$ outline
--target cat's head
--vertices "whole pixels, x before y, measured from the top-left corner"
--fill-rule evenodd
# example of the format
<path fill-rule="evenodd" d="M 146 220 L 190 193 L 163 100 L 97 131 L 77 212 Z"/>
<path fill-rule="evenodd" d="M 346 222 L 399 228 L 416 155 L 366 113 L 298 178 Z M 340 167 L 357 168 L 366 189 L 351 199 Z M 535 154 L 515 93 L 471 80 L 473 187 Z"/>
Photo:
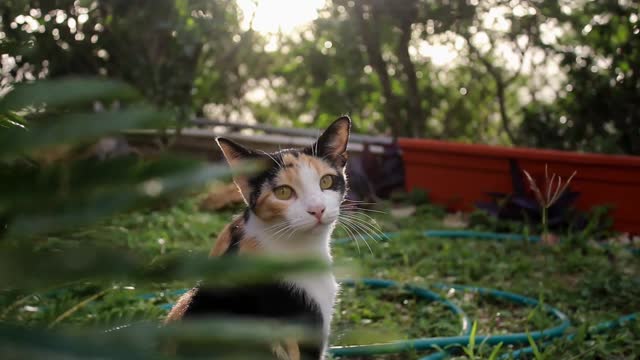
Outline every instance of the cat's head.
<path fill-rule="evenodd" d="M 252 213 L 265 223 L 272 224 L 286 224 L 297 231 L 310 231 L 325 229 L 333 225 L 338 218 L 341 204 L 347 189 L 345 170 L 351 121 L 347 116 L 343 116 L 332 123 L 312 146 L 302 149 L 287 149 L 272 153 L 268 153 L 243 147 L 235 142 L 224 138 L 218 138 L 217 142 L 233 170 L 248 161 L 256 161 L 265 165 L 260 172 L 246 176 L 235 174 L 234 180 Z"/>

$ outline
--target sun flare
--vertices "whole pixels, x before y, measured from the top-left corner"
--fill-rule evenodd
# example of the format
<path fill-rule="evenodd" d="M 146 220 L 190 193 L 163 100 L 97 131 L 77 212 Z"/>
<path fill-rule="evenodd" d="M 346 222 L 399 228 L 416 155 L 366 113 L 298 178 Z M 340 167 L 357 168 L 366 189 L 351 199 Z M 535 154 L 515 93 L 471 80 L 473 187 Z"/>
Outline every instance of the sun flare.
<path fill-rule="evenodd" d="M 315 20 L 318 16 L 317 12 L 324 4 L 326 0 L 237 0 L 238 5 L 243 14 L 243 26 L 248 29 L 252 21 L 253 30 L 266 34 L 272 34 L 280 31 L 286 34 L 294 32 L 296 29 Z"/>

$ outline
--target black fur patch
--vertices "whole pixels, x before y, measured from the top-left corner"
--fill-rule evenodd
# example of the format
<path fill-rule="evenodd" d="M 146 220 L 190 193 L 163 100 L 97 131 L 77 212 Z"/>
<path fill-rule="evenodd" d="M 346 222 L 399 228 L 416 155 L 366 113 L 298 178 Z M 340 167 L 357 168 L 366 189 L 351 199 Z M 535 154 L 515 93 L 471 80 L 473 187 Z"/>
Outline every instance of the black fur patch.
<path fill-rule="evenodd" d="M 292 166 L 294 164 L 284 164 L 283 159 L 285 154 L 290 154 L 295 157 L 299 157 L 299 151 L 294 149 L 285 149 L 287 150 L 282 150 L 275 153 L 260 155 L 262 159 L 269 160 L 267 163 L 268 167 L 260 173 L 253 176 L 248 179 L 248 182 L 251 189 L 251 193 L 249 199 L 249 207 L 251 210 L 255 210 L 256 204 L 261 194 L 263 185 L 266 183 L 274 184 L 276 178 L 281 168 Z"/>
<path fill-rule="evenodd" d="M 253 319 L 265 319 L 283 321 L 290 323 L 296 323 L 317 330 L 318 339 L 321 339 L 323 318 L 318 306 L 301 291 L 294 290 L 288 285 L 278 282 L 269 284 L 252 285 L 235 288 L 217 288 L 197 287 L 191 302 L 185 314 L 184 319 L 212 316 L 222 316 L 245 317 Z M 303 359 L 319 360 L 322 352 L 323 344 L 306 344 L 300 344 L 300 352 Z"/>
<path fill-rule="evenodd" d="M 248 182 L 251 189 L 251 193 L 249 199 L 249 208 L 253 210 L 255 209 L 257 201 L 261 194 L 261 190 L 264 183 L 268 182 L 272 182 L 277 176 L 277 175 L 280 170 L 278 164 L 272 161 L 269 162 L 269 167 L 260 173 L 253 176 L 248 179 Z"/>
<path fill-rule="evenodd" d="M 243 223 L 239 219 L 234 222 L 230 229 L 230 236 L 231 238 L 229 246 L 223 255 L 238 254 L 240 247 L 240 242 L 244 237 Z M 242 220 L 247 221 L 248 219 L 248 215 L 245 215 L 249 212 L 245 212 L 245 214 Z"/>
<path fill-rule="evenodd" d="M 346 182 L 344 176 L 333 176 L 332 174 L 333 180 L 332 186 L 328 188 L 328 190 L 332 190 L 343 194 L 346 193 Z"/>

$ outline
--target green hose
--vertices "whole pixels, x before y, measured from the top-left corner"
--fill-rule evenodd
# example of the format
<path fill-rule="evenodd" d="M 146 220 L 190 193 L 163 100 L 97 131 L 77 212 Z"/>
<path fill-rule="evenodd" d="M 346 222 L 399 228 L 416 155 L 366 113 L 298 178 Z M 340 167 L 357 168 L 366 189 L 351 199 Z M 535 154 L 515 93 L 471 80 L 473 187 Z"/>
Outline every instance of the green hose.
<path fill-rule="evenodd" d="M 396 288 L 403 289 L 419 297 L 420 298 L 441 303 L 453 313 L 453 314 L 458 316 L 461 324 L 460 335 L 468 335 L 471 331 L 471 321 L 467 315 L 459 306 L 445 298 L 434 292 L 425 288 L 420 287 L 408 284 L 401 285 L 393 281 L 380 279 L 365 279 L 356 281 L 352 280 L 344 280 L 340 281 L 341 286 L 354 287 L 359 284 L 374 288 Z"/>
<path fill-rule="evenodd" d="M 637 321 L 640 313 L 635 313 L 626 315 L 614 320 L 600 323 L 588 329 L 587 335 L 590 336 L 602 333 L 621 327 L 630 322 Z M 498 358 L 500 360 L 519 359 L 521 356 L 534 354 L 534 348 L 530 346 L 507 353 Z M 552 342 L 548 341 L 538 345 L 538 349 L 541 349 L 549 345 Z M 576 333 L 571 333 L 566 338 L 567 340 L 572 341 L 576 338 Z"/>
<path fill-rule="evenodd" d="M 422 232 L 422 235 L 426 237 L 439 238 L 460 238 L 465 239 L 488 240 L 513 241 L 528 241 L 534 243 L 540 242 L 541 238 L 538 236 L 525 236 L 517 234 L 486 232 L 466 230 L 428 230 Z M 388 232 L 381 235 L 382 238 L 391 239 L 398 236 L 400 234 L 393 232 Z M 332 241 L 335 244 L 344 244 L 350 242 L 351 238 L 340 238 Z"/>
<path fill-rule="evenodd" d="M 469 345 L 471 335 L 467 333 L 459 336 L 449 337 L 421 338 L 379 344 L 332 347 L 329 351 L 336 356 L 363 356 L 392 353 L 416 350 L 429 350 Z M 500 343 L 511 344 L 523 344 L 528 342 L 530 337 L 536 340 L 543 340 L 556 338 L 562 336 L 566 329 L 571 325 L 567 316 L 559 310 L 547 305 L 542 305 L 545 311 L 559 320 L 560 324 L 551 328 L 525 333 L 519 333 L 490 336 L 475 336 L 475 342 L 496 345 Z M 504 291 L 459 285 L 436 285 L 438 288 L 474 292 L 527 306 L 539 306 L 537 300 Z M 365 285 L 373 287 L 382 287 L 401 286 L 391 281 L 372 279 L 366 279 L 359 282 Z M 430 290 L 410 285 L 405 285 L 401 288 L 419 290 L 430 293 Z M 443 357 L 447 354 L 435 354 L 423 359 L 433 360 Z M 347 284 L 353 284 L 352 280 Z"/>

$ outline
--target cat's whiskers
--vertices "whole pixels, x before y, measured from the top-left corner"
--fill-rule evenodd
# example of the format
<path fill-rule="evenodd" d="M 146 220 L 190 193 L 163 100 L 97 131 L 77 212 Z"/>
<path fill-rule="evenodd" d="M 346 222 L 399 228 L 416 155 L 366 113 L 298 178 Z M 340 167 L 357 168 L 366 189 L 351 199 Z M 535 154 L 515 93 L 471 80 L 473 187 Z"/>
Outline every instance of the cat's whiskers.
<path fill-rule="evenodd" d="M 343 221 L 350 226 L 363 241 L 367 247 L 370 251 L 371 255 L 373 252 L 367 240 L 366 239 L 367 236 L 370 236 L 366 230 L 363 230 L 363 228 L 359 226 L 356 222 L 346 218 L 343 218 Z"/>
<path fill-rule="evenodd" d="M 375 231 L 373 231 L 370 229 L 360 224 L 359 221 L 344 217 L 343 220 L 344 221 L 352 226 L 358 233 L 362 238 L 363 236 L 363 240 L 368 246 L 368 242 L 366 241 L 366 237 L 368 237 L 373 240 L 377 242 L 376 235 Z"/>
<path fill-rule="evenodd" d="M 343 202 L 349 202 L 357 204 L 372 205 L 377 205 L 377 203 L 361 201 L 362 200 L 356 200 L 344 198 Z"/>
<path fill-rule="evenodd" d="M 314 155 L 316 157 L 318 157 L 318 141 L 315 141 L 314 146 L 312 146 L 312 149 L 315 148 Z M 321 134 L 321 132 L 319 128 L 317 134 L 316 138 L 319 138 Z"/>
<path fill-rule="evenodd" d="M 280 228 L 274 233 L 269 235 L 273 239 L 279 239 L 278 235 L 280 235 L 287 232 L 294 227 L 291 224 L 287 223 L 286 225 L 281 228 Z"/>
<path fill-rule="evenodd" d="M 299 231 L 300 230 L 295 227 L 292 227 L 292 229 L 288 234 L 286 240 L 285 238 L 285 242 L 287 242 L 292 238 L 290 237 Z"/>
<path fill-rule="evenodd" d="M 285 220 L 278 222 L 275 223 L 265 229 L 265 231 L 267 231 L 272 230 L 272 229 L 288 223 L 288 220 L 285 219 Z"/>
<path fill-rule="evenodd" d="M 355 241 L 356 247 L 358 251 L 358 253 L 361 253 L 357 237 L 354 234 L 351 228 L 341 219 L 339 219 L 338 222 L 338 224 L 342 226 L 344 229 L 349 235 L 349 237 Z"/>
<path fill-rule="evenodd" d="M 289 230 L 299 225 L 299 222 L 298 222 L 286 220 L 282 222 L 283 224 L 282 226 L 277 228 L 277 229 L 278 230 L 273 233 L 269 234 L 272 239 L 279 239 L 277 236 L 287 232 Z"/>
<path fill-rule="evenodd" d="M 287 238 L 285 242 L 289 240 L 292 235 L 298 231 L 299 231 L 298 227 L 303 224 L 304 224 L 305 220 L 304 219 L 300 219 L 296 221 L 288 221 L 287 226 L 280 230 L 275 234 L 271 236 L 273 240 L 282 240 L 283 237 L 287 236 Z"/>
<path fill-rule="evenodd" d="M 358 225 L 359 225 L 359 227 L 366 231 L 371 233 L 373 235 L 377 235 L 376 233 L 380 231 L 380 229 L 376 228 L 376 227 L 365 222 L 365 219 L 354 217 L 356 216 L 350 215 L 343 215 L 343 218 L 351 221 Z"/>
<path fill-rule="evenodd" d="M 375 237 L 381 237 L 370 230 L 365 228 L 358 224 L 350 220 L 346 220 L 347 222 L 351 222 L 353 226 L 360 230 L 360 234 L 364 235 L 365 239 L 368 238 L 372 240 L 377 243 L 378 241 L 379 240 Z"/>
<path fill-rule="evenodd" d="M 356 211 L 368 212 L 387 215 L 389 213 L 384 211 L 379 210 L 364 208 L 351 205 L 343 205 L 345 204 L 339 206 L 341 210 L 352 211 Z"/>
<path fill-rule="evenodd" d="M 366 221 L 360 220 L 360 224 L 368 230 L 371 236 L 376 242 L 380 240 L 384 240 L 391 241 L 391 240 L 385 233 L 378 224 L 373 224 L 371 223 Z"/>
<path fill-rule="evenodd" d="M 274 235 L 285 229 L 290 226 L 289 222 L 285 220 L 269 227 L 263 231 L 271 237 L 274 237 Z"/>
<path fill-rule="evenodd" d="M 278 164 L 279 169 L 283 170 L 283 166 L 282 163 L 277 161 L 272 155 L 264 151 L 260 151 L 265 155 L 268 156 L 277 166 Z"/>
<path fill-rule="evenodd" d="M 367 216 L 370 220 L 358 216 L 366 214 L 352 214 L 344 213 L 340 215 L 346 220 L 349 220 L 356 226 L 362 230 L 368 235 L 375 241 L 381 240 L 384 238 L 390 240 L 384 233 L 378 223 L 371 217 Z"/>
<path fill-rule="evenodd" d="M 378 232 L 388 240 L 390 240 L 385 234 L 377 220 L 365 213 L 357 212 L 353 212 L 345 211 L 344 214 L 348 216 L 354 217 L 363 216 L 368 219 L 360 219 L 363 223 L 374 230 Z"/>

